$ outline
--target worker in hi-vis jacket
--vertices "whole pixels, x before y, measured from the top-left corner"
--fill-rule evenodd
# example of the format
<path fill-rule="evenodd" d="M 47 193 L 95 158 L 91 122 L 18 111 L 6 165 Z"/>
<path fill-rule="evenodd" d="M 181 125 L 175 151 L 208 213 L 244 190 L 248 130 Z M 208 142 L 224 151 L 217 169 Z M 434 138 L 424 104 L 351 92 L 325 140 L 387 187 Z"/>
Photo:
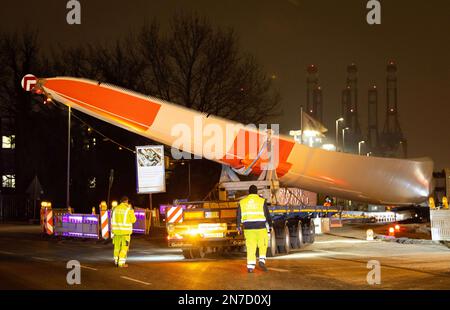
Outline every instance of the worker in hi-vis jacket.
<path fill-rule="evenodd" d="M 268 208 L 265 199 L 260 197 L 257 193 L 258 191 L 256 185 L 251 185 L 249 188 L 249 195 L 240 200 L 237 215 L 237 229 L 240 235 L 242 232 L 241 223 L 242 223 L 246 242 L 247 258 L 247 269 L 250 274 L 254 271 L 256 264 L 256 250 L 259 249 L 259 266 L 262 270 L 267 271 L 267 268 L 265 264 L 268 245 L 268 233 L 272 226 L 272 222 Z"/>
<path fill-rule="evenodd" d="M 130 204 L 128 204 L 128 197 L 125 196 L 120 199 L 120 204 L 112 209 L 111 214 L 111 228 L 113 236 L 114 252 L 114 259 L 116 267 L 128 267 L 126 260 L 129 247 L 131 239 L 132 230 L 133 230 L 132 226 L 136 221 L 136 219 L 134 211 Z"/>

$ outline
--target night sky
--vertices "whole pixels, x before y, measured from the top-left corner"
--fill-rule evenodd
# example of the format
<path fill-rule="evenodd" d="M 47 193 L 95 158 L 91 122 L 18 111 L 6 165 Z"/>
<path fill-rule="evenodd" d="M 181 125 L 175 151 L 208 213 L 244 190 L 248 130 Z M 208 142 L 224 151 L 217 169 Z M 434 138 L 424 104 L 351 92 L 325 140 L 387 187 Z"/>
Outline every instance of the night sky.
<path fill-rule="evenodd" d="M 254 54 L 269 74 L 278 76 L 274 84 L 281 90 L 283 114 L 273 122 L 279 122 L 284 133 L 299 126 L 300 105 L 305 105 L 305 69 L 307 65 L 313 63 L 318 65 L 321 84 L 324 90 L 324 123 L 330 130 L 330 137 L 334 138 L 334 120 L 339 117 L 341 91 L 345 85 L 347 64 L 355 62 L 359 69 L 359 103 L 361 128 L 365 134 L 367 125 L 367 88 L 375 83 L 381 91 L 379 95 L 379 117 L 381 130 L 384 122 L 385 72 L 387 61 L 393 59 L 398 65 L 398 80 L 400 124 L 409 144 L 409 157 L 431 156 L 435 162 L 436 170 L 450 165 L 450 0 L 398 0 L 382 1 L 382 25 L 371 26 L 366 23 L 366 0 L 266 0 L 238 1 L 138 0 L 130 1 L 82 0 L 82 25 L 69 26 L 66 22 L 66 0 L 50 0 L 30 1 L 3 1 L 0 16 L 0 30 L 13 31 L 26 25 L 39 28 L 44 50 L 51 43 L 71 44 L 92 43 L 110 40 L 124 35 L 156 16 L 164 26 L 175 12 L 192 11 L 208 18 L 214 24 L 233 27 L 238 34 L 243 51 Z"/>

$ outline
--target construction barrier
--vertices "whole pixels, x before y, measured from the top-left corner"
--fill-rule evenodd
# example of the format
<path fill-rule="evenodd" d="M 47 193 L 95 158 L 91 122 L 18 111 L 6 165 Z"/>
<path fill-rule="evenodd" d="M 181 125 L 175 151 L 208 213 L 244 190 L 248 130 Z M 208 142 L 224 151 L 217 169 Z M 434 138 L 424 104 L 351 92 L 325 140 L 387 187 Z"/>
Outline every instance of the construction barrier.
<path fill-rule="evenodd" d="M 313 220 L 315 227 L 315 233 L 317 234 L 321 234 L 330 232 L 330 219 L 328 218 L 322 218 L 316 217 L 318 218 L 313 218 Z"/>
<path fill-rule="evenodd" d="M 441 241 L 450 241 L 450 211 L 445 209 L 441 210 L 434 209 L 430 209 L 431 230 L 432 240 Z"/>
<path fill-rule="evenodd" d="M 40 217 L 40 221 L 41 229 L 42 233 L 49 235 L 52 235 L 54 232 L 54 228 L 53 211 L 51 205 L 51 203 L 45 201 L 41 203 Z"/>
<path fill-rule="evenodd" d="M 62 209 L 52 209 L 50 203 L 46 203 L 41 206 L 40 215 L 40 220 L 42 232 L 49 235 L 80 238 L 105 239 L 111 238 L 111 227 L 110 223 L 111 211 L 107 209 L 106 203 L 102 202 L 100 205 L 100 214 L 72 214 L 72 208 Z M 148 234 L 151 226 L 152 218 L 151 210 L 147 209 L 133 208 L 136 216 L 136 221 L 133 225 L 133 234 Z"/>
<path fill-rule="evenodd" d="M 100 205 L 100 209 L 101 229 L 101 235 L 104 240 L 105 238 L 105 240 L 110 238 L 110 230 L 111 232 L 110 226 L 109 213 L 108 211 L 106 202 L 102 201 Z"/>
<path fill-rule="evenodd" d="M 134 208 L 134 212 L 136 217 L 136 221 L 133 225 L 133 234 L 149 234 L 150 227 L 151 225 L 151 221 L 152 215 L 150 209 Z"/>
<path fill-rule="evenodd" d="M 55 229 L 55 236 L 86 238 L 99 239 L 99 216 L 90 214 L 71 214 L 67 213 L 65 214 L 56 216 L 59 225 Z"/>

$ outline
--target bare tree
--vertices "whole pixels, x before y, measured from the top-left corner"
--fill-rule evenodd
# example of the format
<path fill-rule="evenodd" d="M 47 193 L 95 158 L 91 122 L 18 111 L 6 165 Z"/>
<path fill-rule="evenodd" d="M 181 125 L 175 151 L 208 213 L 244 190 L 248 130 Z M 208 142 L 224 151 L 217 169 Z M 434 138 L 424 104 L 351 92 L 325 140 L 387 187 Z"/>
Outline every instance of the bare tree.
<path fill-rule="evenodd" d="M 181 14 L 175 16 L 172 21 L 169 32 L 163 36 L 156 21 L 143 27 L 139 36 L 140 51 L 146 66 L 146 90 L 159 97 L 205 113 L 217 115 L 246 123 L 251 122 L 258 123 L 278 113 L 279 101 L 279 93 L 272 89 L 271 81 L 264 73 L 253 57 L 239 52 L 237 36 L 233 30 L 214 27 L 204 18 L 193 15 L 185 15 Z"/>

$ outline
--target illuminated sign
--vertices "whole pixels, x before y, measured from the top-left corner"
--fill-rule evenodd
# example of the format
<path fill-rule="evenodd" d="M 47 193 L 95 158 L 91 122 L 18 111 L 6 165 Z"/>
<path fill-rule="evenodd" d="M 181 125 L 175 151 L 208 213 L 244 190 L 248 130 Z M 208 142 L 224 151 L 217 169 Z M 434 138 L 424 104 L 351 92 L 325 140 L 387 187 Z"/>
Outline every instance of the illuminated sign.
<path fill-rule="evenodd" d="M 165 192 L 165 176 L 164 153 L 164 149 L 162 145 L 157 146 L 137 146 L 136 149 L 137 182 L 137 192 L 141 194 L 152 193 Z"/>

